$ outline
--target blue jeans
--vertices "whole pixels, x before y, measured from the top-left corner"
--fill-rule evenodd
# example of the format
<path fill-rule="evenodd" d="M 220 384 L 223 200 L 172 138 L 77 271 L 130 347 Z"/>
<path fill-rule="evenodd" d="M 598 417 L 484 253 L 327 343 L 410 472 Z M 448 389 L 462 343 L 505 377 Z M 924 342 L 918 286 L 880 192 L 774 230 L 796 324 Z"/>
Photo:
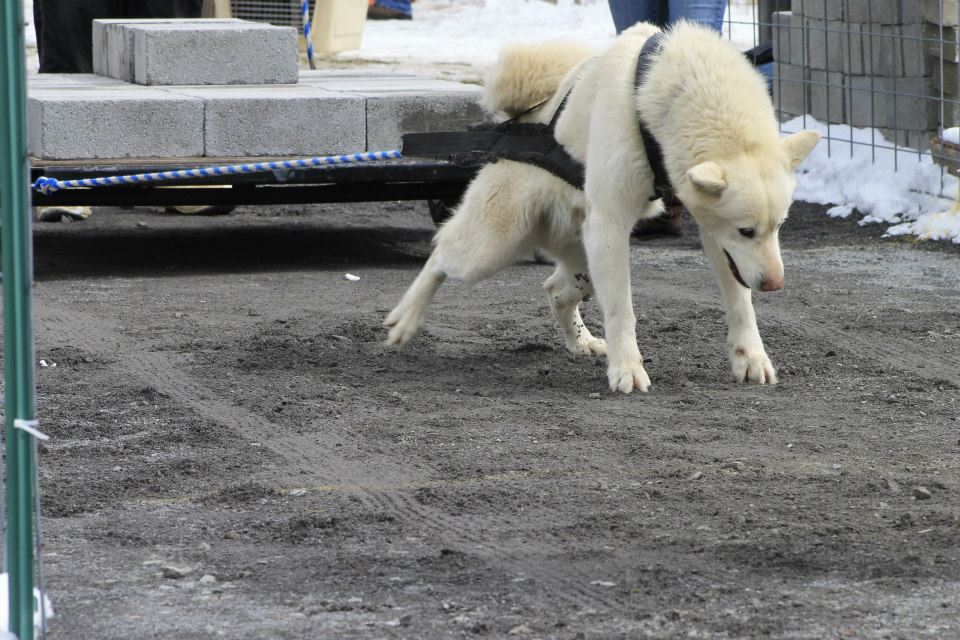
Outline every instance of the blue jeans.
<path fill-rule="evenodd" d="M 412 16 L 412 11 L 411 0 L 376 0 L 375 4 L 384 8 L 400 12 L 408 16 Z"/>
<path fill-rule="evenodd" d="M 727 0 L 608 0 L 617 32 L 619 33 L 641 21 L 653 23 L 662 28 L 677 20 L 684 18 L 704 24 L 720 32 Z"/>

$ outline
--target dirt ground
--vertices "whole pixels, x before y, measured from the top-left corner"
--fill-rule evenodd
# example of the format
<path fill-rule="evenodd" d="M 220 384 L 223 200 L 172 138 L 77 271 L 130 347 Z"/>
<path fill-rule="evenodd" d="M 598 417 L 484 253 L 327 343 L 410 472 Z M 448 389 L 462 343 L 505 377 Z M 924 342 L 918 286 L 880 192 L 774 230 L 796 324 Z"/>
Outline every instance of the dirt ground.
<path fill-rule="evenodd" d="M 960 247 L 879 238 L 883 228 L 827 219 L 816 206 L 797 205 L 783 232 L 788 287 L 757 300 L 761 329 L 782 381 L 774 388 L 730 382 L 719 297 L 695 235 L 634 244 L 632 265 L 640 342 L 654 386 L 648 395 L 614 396 L 605 391 L 604 363 L 565 353 L 540 286 L 551 268 L 527 262 L 474 289 L 451 282 L 440 291 L 425 333 L 403 354 L 384 349 L 381 319 L 411 280 L 428 250 L 431 225 L 423 203 L 248 209 L 224 218 L 185 218 L 147 210 L 98 210 L 88 222 L 36 225 L 36 319 L 38 352 L 39 416 L 52 441 L 41 452 L 47 583 L 57 611 L 51 639 L 471 638 L 960 638 Z M 596 327 L 599 310 L 590 302 L 584 316 Z"/>

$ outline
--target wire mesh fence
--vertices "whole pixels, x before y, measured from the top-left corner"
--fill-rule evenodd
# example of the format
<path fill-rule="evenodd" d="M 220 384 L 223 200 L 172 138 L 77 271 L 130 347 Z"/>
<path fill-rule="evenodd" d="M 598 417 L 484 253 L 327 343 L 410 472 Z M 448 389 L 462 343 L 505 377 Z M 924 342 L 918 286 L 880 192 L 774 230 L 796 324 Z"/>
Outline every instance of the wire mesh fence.
<path fill-rule="evenodd" d="M 960 164 L 960 146 L 943 137 L 944 130 L 960 124 L 960 8 L 955 0 L 729 0 L 724 33 L 741 46 L 772 44 L 774 62 L 769 70 L 777 111 L 782 123 L 798 118 L 806 128 L 811 118 L 823 125 L 828 153 L 868 154 L 872 161 L 890 161 L 895 171 L 905 163 L 932 160 L 955 172 Z"/>
<path fill-rule="evenodd" d="M 270 23 L 279 26 L 295 27 L 303 35 L 303 23 L 300 0 L 230 0 L 231 13 L 234 18 Z M 309 0 L 310 15 L 313 15 L 316 0 Z"/>

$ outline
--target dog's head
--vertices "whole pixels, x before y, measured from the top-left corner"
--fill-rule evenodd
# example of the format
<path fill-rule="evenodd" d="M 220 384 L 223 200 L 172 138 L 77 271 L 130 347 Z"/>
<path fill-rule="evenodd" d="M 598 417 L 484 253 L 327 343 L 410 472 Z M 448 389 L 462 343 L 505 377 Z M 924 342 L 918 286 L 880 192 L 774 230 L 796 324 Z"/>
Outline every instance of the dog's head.
<path fill-rule="evenodd" d="M 775 143 L 766 149 L 751 148 L 750 152 L 720 160 L 703 162 L 690 169 L 677 187 L 677 194 L 702 228 L 716 240 L 725 253 L 733 275 L 743 287 L 767 291 L 778 290 L 784 286 L 784 270 L 780 253 L 778 233 L 792 201 L 796 183 L 793 172 L 820 140 L 820 134 L 815 131 L 801 131 Z"/>

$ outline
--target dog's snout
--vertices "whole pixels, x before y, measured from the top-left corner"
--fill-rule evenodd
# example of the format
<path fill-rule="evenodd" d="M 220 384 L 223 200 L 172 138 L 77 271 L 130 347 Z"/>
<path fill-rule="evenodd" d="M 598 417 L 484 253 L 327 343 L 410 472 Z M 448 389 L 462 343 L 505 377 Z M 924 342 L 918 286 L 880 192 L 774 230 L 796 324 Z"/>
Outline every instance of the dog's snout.
<path fill-rule="evenodd" d="M 785 285 L 785 280 L 782 276 L 774 278 L 766 278 L 761 281 L 761 290 L 767 292 L 781 290 Z"/>

